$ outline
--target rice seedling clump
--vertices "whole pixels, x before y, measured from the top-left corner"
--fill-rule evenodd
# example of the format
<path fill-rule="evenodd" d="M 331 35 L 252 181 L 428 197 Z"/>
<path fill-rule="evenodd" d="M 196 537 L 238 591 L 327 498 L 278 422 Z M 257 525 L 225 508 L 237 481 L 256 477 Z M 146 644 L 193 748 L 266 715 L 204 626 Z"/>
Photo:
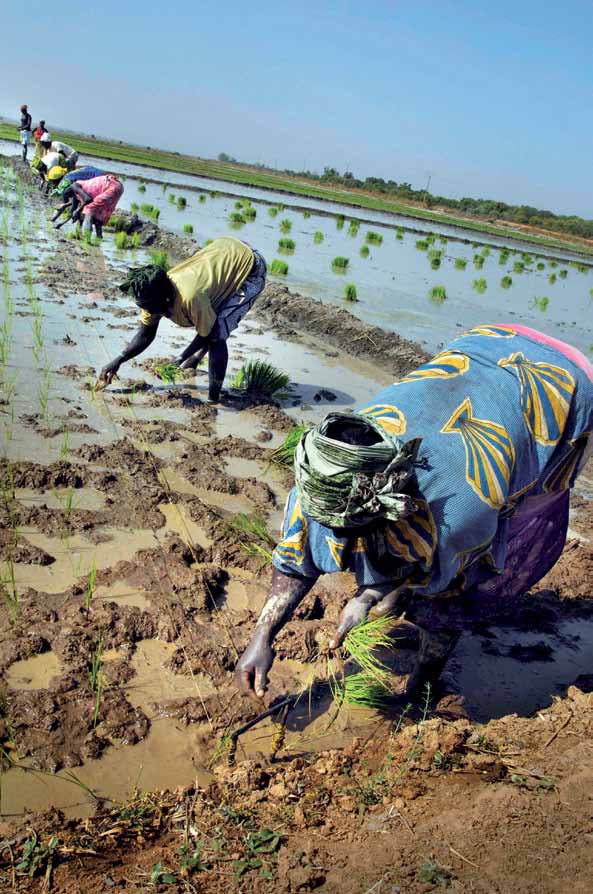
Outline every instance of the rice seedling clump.
<path fill-rule="evenodd" d="M 280 228 L 283 233 L 288 233 L 291 231 L 292 227 L 292 223 L 290 219 L 286 218 L 282 220 L 280 224 Z"/>
<path fill-rule="evenodd" d="M 566 269 L 561 269 L 558 274 L 561 278 L 566 279 L 568 275 L 568 270 Z"/>
<path fill-rule="evenodd" d="M 239 547 L 248 555 L 260 557 L 266 565 L 272 562 L 272 550 L 275 544 L 267 529 L 265 520 L 259 513 L 249 516 L 244 513 L 239 513 L 228 522 L 228 529 L 240 535 Z"/>
<path fill-rule="evenodd" d="M 484 264 L 484 256 L 480 254 L 476 254 L 475 256 L 474 254 L 473 262 L 476 269 L 482 269 L 482 268 Z"/>
<path fill-rule="evenodd" d="M 145 214 L 150 217 L 154 219 L 158 219 L 160 215 L 160 209 L 153 205 L 154 204 L 146 203 L 142 204 L 140 210 Z"/>
<path fill-rule="evenodd" d="M 158 378 L 164 382 L 173 384 L 180 378 L 180 369 L 175 363 L 166 363 L 155 367 L 155 372 Z"/>
<path fill-rule="evenodd" d="M 177 203 L 176 201 L 177 206 L 180 210 L 185 208 L 187 204 L 187 199 L 183 196 L 178 196 L 177 199 Z"/>
<path fill-rule="evenodd" d="M 283 276 L 288 274 L 289 267 L 288 263 L 279 259 L 273 259 L 270 265 L 270 273 L 273 275 L 279 275 Z"/>
<path fill-rule="evenodd" d="M 183 232 L 187 234 L 193 234 L 194 230 L 193 225 L 188 223 L 187 223 L 183 225 Z"/>
<path fill-rule="evenodd" d="M 473 287 L 479 294 L 483 294 L 487 289 L 487 282 L 485 278 L 480 278 L 473 281 Z"/>
<path fill-rule="evenodd" d="M 501 279 L 501 287 L 505 289 L 509 289 L 510 288 L 512 284 L 512 280 L 511 276 L 507 275 Z"/>
<path fill-rule="evenodd" d="M 557 278 L 557 277 L 556 273 L 551 273 L 548 278 L 550 284 L 554 284 L 556 282 Z"/>
<path fill-rule="evenodd" d="M 324 240 L 324 235 L 322 231 L 316 231 L 314 234 L 314 242 L 315 244 L 319 244 L 323 242 Z"/>
<path fill-rule="evenodd" d="M 446 288 L 444 285 L 435 285 L 430 289 L 429 296 L 432 301 L 437 304 L 443 303 L 447 299 Z"/>
<path fill-rule="evenodd" d="M 140 183 L 138 186 L 138 192 L 143 193 L 147 192 L 146 191 L 146 186 L 144 183 Z"/>
<path fill-rule="evenodd" d="M 271 462 L 278 465 L 290 466 L 293 465 L 296 448 L 304 433 L 309 430 L 310 425 L 306 424 L 300 424 L 291 429 L 288 433 L 283 443 L 277 448 L 273 452 L 270 459 Z"/>
<path fill-rule="evenodd" d="M 336 228 L 339 230 L 343 229 L 343 228 L 345 221 L 345 216 L 342 214 L 340 214 L 336 216 Z"/>
<path fill-rule="evenodd" d="M 332 267 L 338 270 L 346 270 L 349 264 L 349 259 L 343 256 L 338 256 L 333 259 L 332 263 Z"/>
<path fill-rule="evenodd" d="M 426 251 L 428 249 L 430 242 L 426 239 L 416 240 L 416 247 L 417 249 Z"/>
<path fill-rule="evenodd" d="M 462 270 L 466 269 L 467 265 L 467 260 L 463 258 L 457 258 L 456 257 L 454 267 L 455 265 L 455 269 L 462 269 Z"/>
<path fill-rule="evenodd" d="M 151 262 L 166 271 L 170 269 L 171 264 L 170 264 L 168 255 L 166 251 L 159 250 L 155 250 L 150 253 Z"/>
<path fill-rule="evenodd" d="M 547 296 L 543 296 L 541 297 L 534 297 L 531 304 L 532 308 L 536 308 L 542 312 L 545 312 L 548 307 L 551 299 Z"/>
<path fill-rule="evenodd" d="M 115 233 L 115 238 L 114 240 L 116 249 L 121 250 L 128 248 L 129 241 L 127 233 L 123 231 L 119 231 Z"/>
<path fill-rule="evenodd" d="M 275 218 L 278 214 L 278 210 L 275 206 L 271 206 L 273 207 L 268 208 L 268 215 L 273 218 Z"/>
<path fill-rule="evenodd" d="M 383 235 L 377 232 L 373 231 L 367 231 L 365 239 L 370 244 L 374 244 L 378 245 L 382 244 L 383 240 Z"/>
<path fill-rule="evenodd" d="M 246 219 L 241 211 L 234 211 L 230 213 L 229 218 L 230 223 L 236 225 L 242 225 L 246 223 Z"/>
<path fill-rule="evenodd" d="M 370 252 L 369 246 L 365 244 L 361 246 L 360 251 L 360 255 L 365 258 L 369 256 Z"/>
<path fill-rule="evenodd" d="M 272 397 L 287 388 L 290 382 L 290 378 L 287 374 L 268 363 L 262 360 L 245 362 L 232 381 L 232 388 L 249 393 L 253 393 L 268 397 Z"/>
<path fill-rule="evenodd" d="M 278 247 L 279 251 L 286 253 L 293 253 L 295 249 L 296 245 L 295 241 L 291 238 L 282 238 L 279 240 Z"/>
<path fill-rule="evenodd" d="M 350 283 L 345 286 L 344 293 L 345 300 L 352 302 L 357 302 L 357 291 L 355 283 Z"/>
<path fill-rule="evenodd" d="M 521 274 L 525 269 L 525 264 L 523 261 L 519 260 L 513 263 L 513 272 L 517 274 Z"/>

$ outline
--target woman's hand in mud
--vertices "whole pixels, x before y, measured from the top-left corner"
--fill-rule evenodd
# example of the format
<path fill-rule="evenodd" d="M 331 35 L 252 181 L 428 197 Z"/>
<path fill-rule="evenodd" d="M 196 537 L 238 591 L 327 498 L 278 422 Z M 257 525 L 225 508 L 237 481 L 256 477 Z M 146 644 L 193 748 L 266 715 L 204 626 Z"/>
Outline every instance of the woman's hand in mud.
<path fill-rule="evenodd" d="M 99 381 L 108 385 L 112 382 L 118 371 L 121 364 L 118 360 L 114 360 L 109 363 L 102 369 L 99 377 Z"/>
<path fill-rule="evenodd" d="M 259 699 L 263 699 L 267 686 L 267 677 L 274 660 L 274 654 L 268 637 L 255 635 L 237 664 L 235 680 L 236 684 L 241 691 L 247 694 L 254 695 Z"/>

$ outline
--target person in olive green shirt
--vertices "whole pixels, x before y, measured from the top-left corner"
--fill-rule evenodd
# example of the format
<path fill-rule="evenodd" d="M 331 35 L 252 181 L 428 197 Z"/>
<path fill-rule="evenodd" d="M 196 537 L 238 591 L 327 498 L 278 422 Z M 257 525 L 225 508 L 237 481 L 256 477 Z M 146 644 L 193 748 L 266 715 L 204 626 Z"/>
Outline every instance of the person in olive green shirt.
<path fill-rule="evenodd" d="M 183 368 L 194 368 L 207 351 L 209 356 L 209 400 L 218 402 L 228 363 L 227 338 L 245 315 L 264 288 L 267 270 L 265 261 L 260 253 L 234 237 L 220 237 L 188 259 L 167 271 L 156 265 L 148 265 L 130 270 L 127 278 L 120 288 L 123 292 L 131 292 L 136 303 L 140 308 L 140 324 L 135 336 L 122 353 L 104 367 L 99 380 L 106 385 L 110 384 L 122 364 L 143 352 L 154 341 L 161 318 L 166 317 L 181 327 L 194 329 L 197 334 L 175 363 Z"/>

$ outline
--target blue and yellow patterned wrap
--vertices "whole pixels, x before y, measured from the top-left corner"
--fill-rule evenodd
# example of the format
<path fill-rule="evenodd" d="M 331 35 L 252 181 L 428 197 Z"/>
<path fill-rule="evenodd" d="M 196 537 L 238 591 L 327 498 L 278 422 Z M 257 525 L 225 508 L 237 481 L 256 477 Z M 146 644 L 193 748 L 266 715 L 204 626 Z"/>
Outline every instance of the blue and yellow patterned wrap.
<path fill-rule="evenodd" d="M 452 595 L 504 570 L 510 519 L 527 496 L 556 493 L 571 487 L 593 430 L 593 384 L 585 372 L 560 351 L 505 326 L 480 326 L 463 334 L 423 366 L 381 392 L 357 412 L 370 415 L 391 433 L 406 438 L 422 438 L 416 475 L 421 497 L 417 512 L 398 522 L 379 521 L 375 529 L 345 536 L 303 515 L 296 487 L 289 494 L 280 541 L 274 550 L 273 564 L 280 571 L 312 578 L 327 572 L 353 571 L 360 586 L 396 581 L 427 595 Z"/>

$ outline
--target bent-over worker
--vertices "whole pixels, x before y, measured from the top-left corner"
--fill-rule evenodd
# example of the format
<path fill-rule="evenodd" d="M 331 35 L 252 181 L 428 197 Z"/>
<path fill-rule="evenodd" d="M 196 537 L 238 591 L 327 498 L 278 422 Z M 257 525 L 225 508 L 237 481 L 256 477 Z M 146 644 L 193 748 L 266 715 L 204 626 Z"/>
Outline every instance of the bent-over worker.
<path fill-rule="evenodd" d="M 111 174 L 105 174 L 86 180 L 73 182 L 71 186 L 73 196 L 77 199 L 79 206 L 77 210 L 84 219 L 83 230 L 90 232 L 94 226 L 98 237 L 102 238 L 103 225 L 108 223 L 116 208 L 124 189 L 123 185 L 119 179 Z M 76 212 L 72 216 L 73 221 L 76 216 Z"/>
<path fill-rule="evenodd" d="M 265 285 L 267 270 L 263 255 L 235 237 L 220 237 L 167 272 L 155 264 L 132 269 L 120 289 L 131 292 L 136 303 L 141 309 L 139 330 L 123 352 L 102 370 L 101 379 L 109 384 L 123 363 L 142 353 L 154 341 L 161 318 L 166 317 L 181 327 L 195 329 L 197 334 L 175 362 L 183 368 L 195 368 L 200 357 L 208 350 L 209 362 L 209 401 L 219 401 L 228 363 L 227 339 L 252 306 Z"/>
<path fill-rule="evenodd" d="M 237 665 L 237 682 L 243 690 L 263 697 L 273 659 L 273 639 L 321 574 L 349 570 L 355 573 L 359 592 L 344 608 L 331 647 L 338 648 L 351 628 L 365 619 L 372 606 L 381 614 L 406 612 L 406 617 L 420 627 L 420 648 L 416 666 L 408 680 L 406 695 L 414 696 L 439 676 L 464 626 L 503 614 L 517 607 L 517 600 L 550 570 L 561 554 L 566 539 L 570 489 L 593 447 L 593 367 L 578 350 L 524 326 L 486 325 L 471 329 L 424 365 L 386 389 L 355 414 L 329 414 L 323 422 L 303 436 L 295 454 L 295 485 L 288 499 L 281 539 L 274 551 L 271 589 L 251 641 Z"/>

